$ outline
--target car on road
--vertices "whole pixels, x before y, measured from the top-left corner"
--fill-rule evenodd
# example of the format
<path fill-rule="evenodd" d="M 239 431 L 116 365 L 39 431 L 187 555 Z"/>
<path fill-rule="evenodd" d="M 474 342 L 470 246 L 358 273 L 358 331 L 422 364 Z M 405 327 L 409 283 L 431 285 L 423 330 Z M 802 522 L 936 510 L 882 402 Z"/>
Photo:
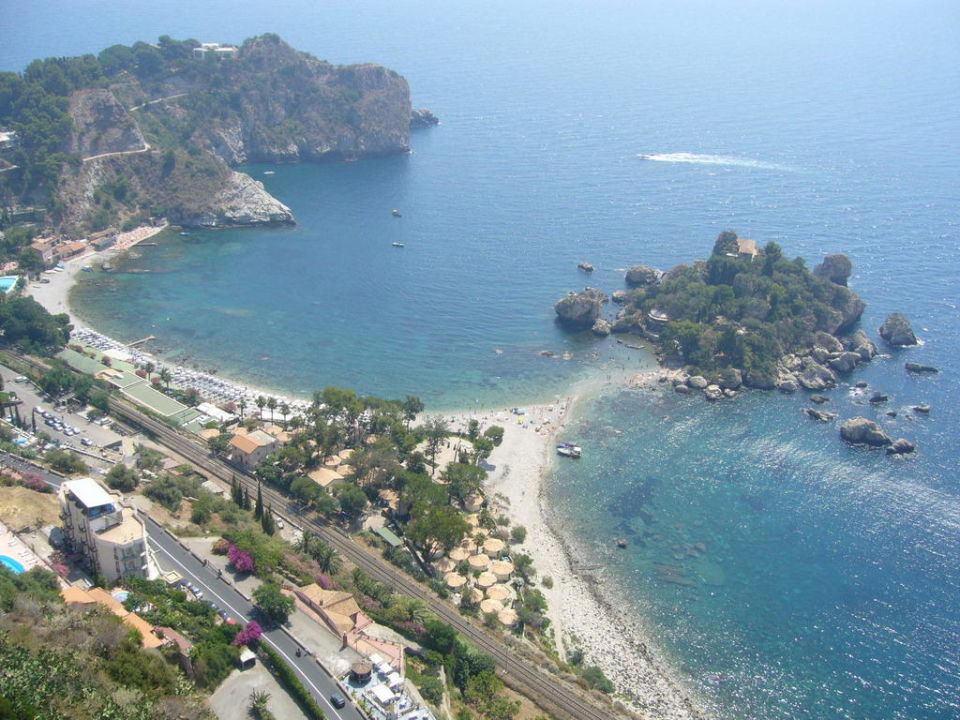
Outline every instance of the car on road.
<path fill-rule="evenodd" d="M 335 693 L 330 696 L 330 701 L 333 706 L 338 709 L 345 707 L 346 701 L 344 697 L 338 693 Z"/>
<path fill-rule="evenodd" d="M 86 437 L 82 437 L 84 438 L 81 438 L 81 442 L 83 445 L 88 447 L 93 446 L 93 442 L 90 438 Z"/>

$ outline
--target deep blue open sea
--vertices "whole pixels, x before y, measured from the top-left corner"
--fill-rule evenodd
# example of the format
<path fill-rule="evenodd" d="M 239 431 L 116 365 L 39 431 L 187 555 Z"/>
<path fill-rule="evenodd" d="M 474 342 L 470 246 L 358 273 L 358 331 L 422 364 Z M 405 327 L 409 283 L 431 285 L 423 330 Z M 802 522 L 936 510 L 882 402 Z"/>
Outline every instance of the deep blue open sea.
<path fill-rule="evenodd" d="M 754 394 L 711 406 L 697 399 L 630 390 L 589 399 L 573 422 L 586 458 L 559 466 L 547 486 L 556 519 L 568 527 L 579 550 L 603 558 L 609 583 L 647 626 L 674 670 L 724 718 L 767 720 L 946 720 L 960 717 L 960 388 L 958 271 L 960 267 L 960 5 L 950 0 L 909 2 L 794 1 L 392 2 L 65 1 L 8 3 L 0 17 L 0 70 L 20 70 L 35 56 L 75 54 L 164 35 L 232 42 L 268 30 L 331 62 L 379 61 L 408 77 L 415 105 L 431 107 L 443 124 L 415 135 L 410 156 L 342 165 L 247 168 L 295 212 L 297 228 L 167 236 L 127 267 L 151 272 L 88 277 L 74 297 L 85 320 L 119 339 L 158 335 L 157 351 L 271 388 L 305 395 L 329 383 L 387 396 L 418 393 L 435 408 L 525 402 L 559 395 L 591 368 L 643 363 L 610 341 L 566 337 L 553 326 L 552 302 L 588 282 L 575 263 L 586 259 L 598 267 L 589 282 L 611 292 L 622 287 L 622 268 L 640 262 L 665 268 L 708 253 L 719 230 L 731 228 L 762 243 L 772 239 L 813 265 L 826 253 L 846 252 L 855 262 L 851 284 L 869 304 L 861 325 L 873 338 L 887 312 L 906 311 L 924 344 L 880 358 L 856 377 L 891 395 L 887 406 L 874 411 L 843 387 L 829 394 L 842 419 L 863 413 L 918 444 L 918 455 L 902 461 L 841 445 L 836 428 L 801 416 L 808 398 Z M 904 374 L 905 359 L 937 365 L 943 373 L 922 379 Z M 610 551 L 612 536 L 631 538 L 628 551 Z M 540 357 L 541 349 L 573 353 L 568 361 Z M 931 403 L 930 417 L 914 417 L 909 406 Z"/>

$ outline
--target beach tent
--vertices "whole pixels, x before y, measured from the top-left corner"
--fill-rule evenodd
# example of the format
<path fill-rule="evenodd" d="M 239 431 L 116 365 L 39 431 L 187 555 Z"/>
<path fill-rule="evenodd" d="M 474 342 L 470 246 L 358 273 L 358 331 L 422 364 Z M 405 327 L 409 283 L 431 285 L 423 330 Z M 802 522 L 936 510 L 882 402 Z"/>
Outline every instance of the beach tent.
<path fill-rule="evenodd" d="M 381 706 L 386 707 L 392 703 L 396 695 L 385 685 L 379 683 L 370 690 L 376 700 Z"/>
<path fill-rule="evenodd" d="M 401 687 L 403 684 L 403 680 L 398 672 L 394 671 L 387 676 L 386 681 L 391 689 L 395 689 Z"/>

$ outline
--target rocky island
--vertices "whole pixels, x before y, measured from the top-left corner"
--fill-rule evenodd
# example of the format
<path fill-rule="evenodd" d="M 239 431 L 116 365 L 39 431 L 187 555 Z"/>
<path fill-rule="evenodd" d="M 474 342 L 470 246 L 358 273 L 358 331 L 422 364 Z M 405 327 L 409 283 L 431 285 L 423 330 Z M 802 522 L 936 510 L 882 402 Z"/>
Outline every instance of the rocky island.
<path fill-rule="evenodd" d="M 778 245 L 770 241 L 761 249 L 753 242 L 727 230 L 716 239 L 710 259 L 677 266 L 667 273 L 645 265 L 632 266 L 624 279 L 629 289 L 613 292 L 612 301 L 621 307 L 612 321 L 602 318 L 602 308 L 609 298 L 591 287 L 560 300 L 555 307 L 559 324 L 573 330 L 592 329 L 596 334 L 637 332 L 657 344 L 662 362 L 685 369 L 679 383 L 703 392 L 708 399 L 730 397 L 742 387 L 792 392 L 801 388 L 818 391 L 836 386 L 838 377 L 878 354 L 876 346 L 861 330 L 853 331 L 866 305 L 846 284 L 853 266 L 844 255 L 829 255 L 811 273 L 801 258 L 787 259 Z"/>
<path fill-rule="evenodd" d="M 410 129 L 438 123 L 428 109 L 412 111 L 408 83 L 397 72 L 375 64 L 336 66 L 293 49 L 274 34 L 265 34 L 235 46 L 161 37 L 157 44 L 115 45 L 96 55 L 33 61 L 23 74 L 0 73 L 0 125 L 18 141 L 3 154 L 7 170 L 0 175 L 0 198 L 5 206 L 30 205 L 46 208 L 46 223 L 61 233 L 83 234 L 114 226 L 131 228 L 152 218 L 163 217 L 176 225 L 209 227 L 293 223 L 293 212 L 267 192 L 261 183 L 233 168 L 246 163 L 350 160 L 408 152 Z"/>

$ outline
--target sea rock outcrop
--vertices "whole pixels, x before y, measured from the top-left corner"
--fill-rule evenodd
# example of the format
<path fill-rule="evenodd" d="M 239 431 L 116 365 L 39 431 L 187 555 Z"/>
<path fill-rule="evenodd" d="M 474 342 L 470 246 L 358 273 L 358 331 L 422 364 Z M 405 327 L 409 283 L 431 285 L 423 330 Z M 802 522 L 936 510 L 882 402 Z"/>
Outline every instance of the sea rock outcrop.
<path fill-rule="evenodd" d="M 557 302 L 554 307 L 558 322 L 567 329 L 574 330 L 583 330 L 592 328 L 599 316 L 602 304 L 608 301 L 607 296 L 595 288 L 588 287 L 578 293 L 571 293 L 566 297 Z"/>
<path fill-rule="evenodd" d="M 620 290 L 616 290 L 611 295 L 611 299 L 615 304 L 622 305 L 628 301 L 630 296 L 628 291 Z"/>
<path fill-rule="evenodd" d="M 803 369 L 797 377 L 797 381 L 800 385 L 809 390 L 820 391 L 832 388 L 836 386 L 836 376 L 830 369 L 819 364 L 813 358 L 807 357 L 803 363 Z"/>
<path fill-rule="evenodd" d="M 292 213 L 289 208 L 268 193 L 262 183 L 243 173 L 233 171 L 219 193 L 197 208 L 179 210 L 173 209 L 169 215 L 171 222 L 178 225 L 198 227 L 211 227 L 245 225 L 280 224 L 289 224 L 294 222 Z"/>
<path fill-rule="evenodd" d="M 712 401 L 717 401 L 723 399 L 724 395 L 723 390 L 718 385 L 712 384 L 703 389 L 703 393 L 707 400 Z"/>
<path fill-rule="evenodd" d="M 862 359 L 860 354 L 853 352 L 842 352 L 828 360 L 829 367 L 836 372 L 843 374 L 851 372 Z"/>
<path fill-rule="evenodd" d="M 934 366 L 930 365 L 912 362 L 905 363 L 905 368 L 908 372 L 920 374 L 934 374 L 939 373 L 939 369 Z"/>
<path fill-rule="evenodd" d="M 899 438 L 886 448 L 887 455 L 900 455 L 909 454 L 915 452 L 916 448 L 915 444 L 904 438 Z"/>
<path fill-rule="evenodd" d="M 594 272 L 594 267 L 590 262 L 582 261 L 578 263 L 577 267 L 581 270 L 585 272 Z"/>
<path fill-rule="evenodd" d="M 840 437 L 851 444 L 863 444 L 878 447 L 890 446 L 893 440 L 882 430 L 878 424 L 863 417 L 856 417 L 846 421 L 840 427 Z"/>
<path fill-rule="evenodd" d="M 931 409 L 930 405 L 923 404 L 921 405 L 916 405 L 912 407 L 915 412 L 926 415 L 930 413 Z"/>
<path fill-rule="evenodd" d="M 817 277 L 842 286 L 847 286 L 847 282 L 852 270 L 852 263 L 844 254 L 832 254 L 826 256 L 821 264 L 817 265 L 813 270 L 813 274 Z"/>
<path fill-rule="evenodd" d="M 706 388 L 709 384 L 706 378 L 698 375 L 694 375 L 687 380 L 687 384 L 692 388 L 702 390 Z"/>
<path fill-rule="evenodd" d="M 857 330 L 848 337 L 845 345 L 848 350 L 858 353 L 863 361 L 869 361 L 879 353 L 877 347 L 862 330 Z"/>
<path fill-rule="evenodd" d="M 413 130 L 426 128 L 438 125 L 440 121 L 434 113 L 428 109 L 425 108 L 411 109 L 410 124 L 410 129 Z"/>
<path fill-rule="evenodd" d="M 633 287 L 643 287 L 655 284 L 659 282 L 663 276 L 663 271 L 646 265 L 635 265 L 628 269 L 625 279 L 627 284 Z"/>
<path fill-rule="evenodd" d="M 604 318 L 597 318 L 590 330 L 597 336 L 604 337 L 610 334 L 612 326 L 610 322 Z"/>
<path fill-rule="evenodd" d="M 910 323 L 909 319 L 902 313 L 892 313 L 886 319 L 879 329 L 880 336 L 889 344 L 893 346 L 909 346 L 917 344 L 917 340 Z"/>

